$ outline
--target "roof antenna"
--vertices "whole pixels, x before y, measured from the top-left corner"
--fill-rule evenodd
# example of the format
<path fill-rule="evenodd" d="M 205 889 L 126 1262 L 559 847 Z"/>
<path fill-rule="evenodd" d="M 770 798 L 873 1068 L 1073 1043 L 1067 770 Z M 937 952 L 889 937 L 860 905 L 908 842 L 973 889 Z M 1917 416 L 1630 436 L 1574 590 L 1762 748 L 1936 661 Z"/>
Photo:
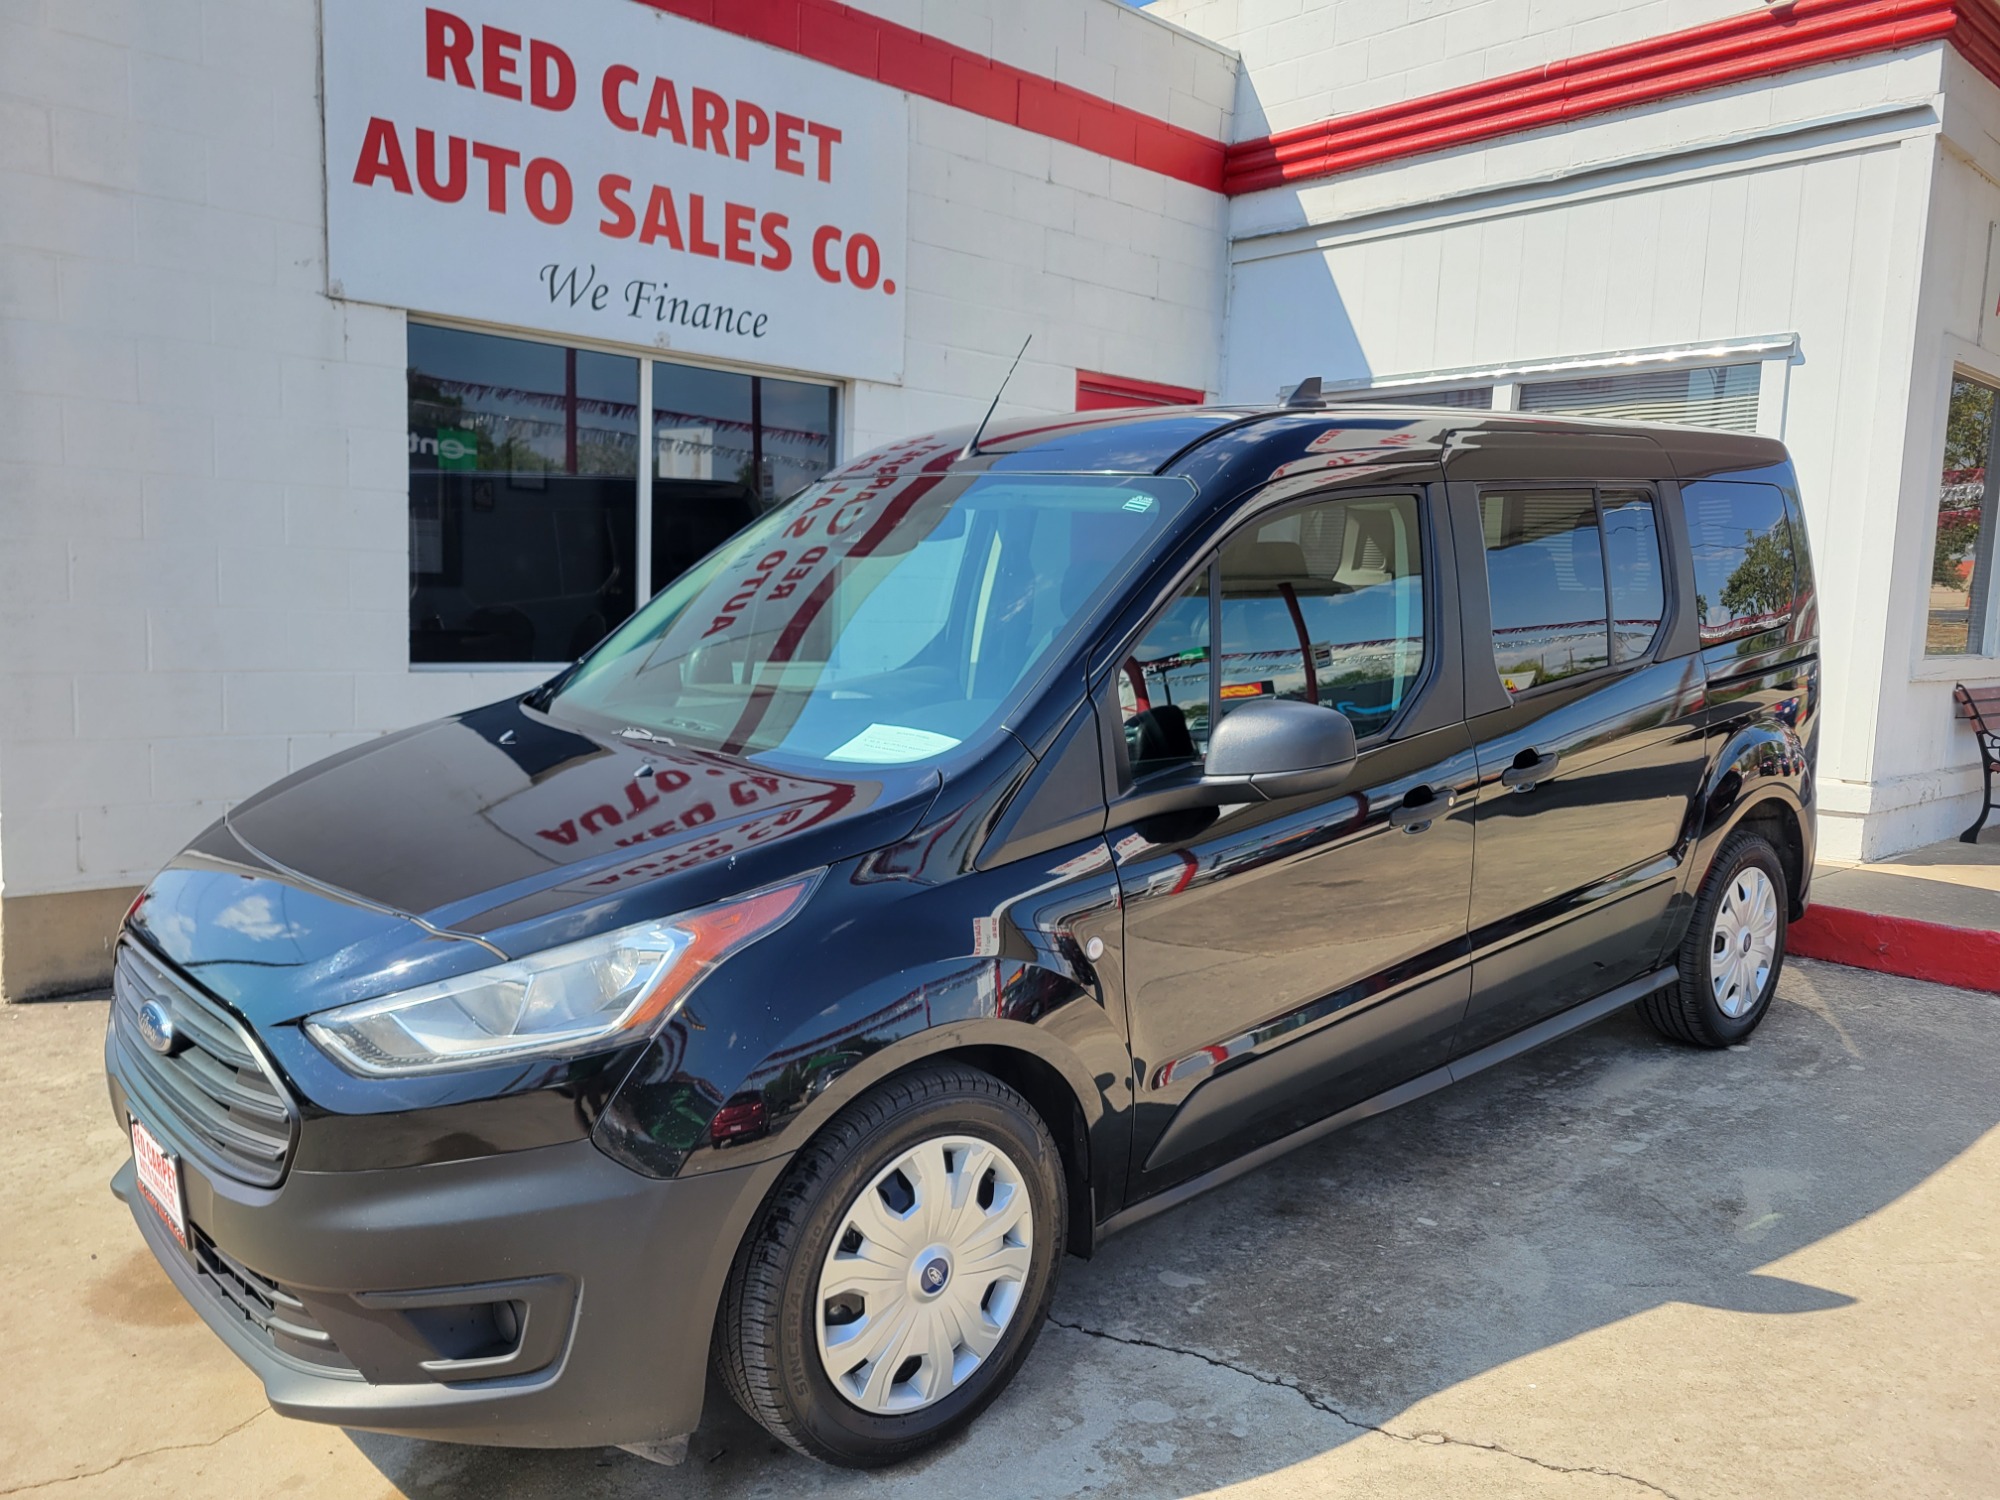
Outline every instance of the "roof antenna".
<path fill-rule="evenodd" d="M 1306 407 L 1316 407 L 1323 404 L 1321 377 L 1310 376 L 1300 382 L 1285 398 L 1282 404 L 1287 408 Z"/>
<path fill-rule="evenodd" d="M 976 456 L 979 451 L 979 442 L 997 407 L 999 401 L 1032 339 L 1032 331 L 1025 339 L 1016 356 L 972 438 L 960 458 Z"/>

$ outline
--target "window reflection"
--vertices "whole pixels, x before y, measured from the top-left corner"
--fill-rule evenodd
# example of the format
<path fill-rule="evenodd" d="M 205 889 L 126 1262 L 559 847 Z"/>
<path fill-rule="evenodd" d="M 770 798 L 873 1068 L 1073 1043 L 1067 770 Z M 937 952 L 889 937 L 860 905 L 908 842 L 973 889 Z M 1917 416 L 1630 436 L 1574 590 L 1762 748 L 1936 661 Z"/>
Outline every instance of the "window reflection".
<path fill-rule="evenodd" d="M 1222 641 L 1221 713 L 1259 698 L 1288 698 L 1320 704 L 1344 712 L 1362 738 L 1386 730 L 1420 672 L 1424 650 L 1421 555 L 1415 498 L 1400 496 L 1339 501 L 1310 506 L 1264 523 L 1233 540 L 1221 553 Z"/>
<path fill-rule="evenodd" d="M 1990 502 L 1989 467 L 1994 439 L 1996 391 L 1992 388 L 1962 377 L 1954 380 L 1948 409 L 1945 446 L 1940 477 L 1937 525 L 1932 559 L 1926 638 L 1927 655 L 1982 654 L 1988 649 L 1986 621 L 1992 539 L 1988 515 Z"/>
<path fill-rule="evenodd" d="M 642 441 L 652 442 L 650 588 L 661 589 L 782 499 L 831 469 L 834 453 L 834 387 L 653 361 L 653 412 L 648 425 L 638 408 L 638 358 L 412 322 L 407 336 L 411 660 L 415 663 L 560 663 L 575 659 L 633 613 L 640 585 L 638 476 Z"/>
<path fill-rule="evenodd" d="M 594 644 L 633 610 L 638 363 L 635 359 L 413 323 L 409 328 L 410 599 L 413 662 L 526 662 L 570 660 Z"/>
<path fill-rule="evenodd" d="M 1481 497 L 1496 665 L 1510 693 L 1517 694 L 1607 665 L 1608 641 L 1605 567 L 1593 491 L 1492 492 Z"/>
<path fill-rule="evenodd" d="M 1649 496 L 1639 493 L 1606 492 L 1600 497 L 1611 598 L 1613 661 L 1620 663 L 1632 662 L 1647 653 L 1664 618 L 1665 592 L 1656 516 Z"/>

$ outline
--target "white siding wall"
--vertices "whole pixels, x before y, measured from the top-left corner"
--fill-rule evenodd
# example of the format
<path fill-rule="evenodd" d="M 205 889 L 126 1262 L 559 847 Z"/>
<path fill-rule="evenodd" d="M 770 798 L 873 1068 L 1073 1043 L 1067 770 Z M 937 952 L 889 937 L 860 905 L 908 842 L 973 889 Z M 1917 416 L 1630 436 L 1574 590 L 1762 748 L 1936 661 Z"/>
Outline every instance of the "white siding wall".
<path fill-rule="evenodd" d="M 1299 0 L 1155 0 L 1150 11 L 1239 50 L 1246 66 L 1237 105 L 1233 139 L 1243 140 L 1414 98 L 1762 8 L 1760 0 L 1345 0 L 1302 6 Z"/>
<path fill-rule="evenodd" d="M 345 744 L 525 688 L 534 675 L 408 670 L 404 314 L 326 298 L 316 15 L 314 0 L 155 0 L 143 6 L 12 0 L 0 8 L 0 743 L 6 894 L 11 897 L 137 884 L 231 802 Z M 980 413 L 1024 334 L 1036 337 L 1008 410 L 1067 410 L 1077 366 L 1212 389 L 1218 385 L 1225 211 L 1214 195 L 923 100 L 912 108 L 907 385 L 853 387 L 846 409 L 848 451 Z M 1222 50 L 1108 1 L 880 3 L 882 14 L 1206 132 L 1221 133 L 1235 94 L 1235 62 Z"/>
<path fill-rule="evenodd" d="M 1890 740 L 1912 735 L 1883 696 L 1883 641 L 1898 669 L 1910 650 L 1921 575 L 1882 560 L 1911 546 L 1894 497 L 1907 489 L 1904 426 L 1912 403 L 1913 344 L 1944 48 L 1935 46 L 1767 82 L 1761 88 L 1624 114 L 1572 130 L 1510 140 L 1313 187 L 1240 199 L 1224 394 L 1262 400 L 1308 373 L 1353 378 L 1707 340 L 1797 332 L 1802 356 L 1792 372 L 1784 433 L 1796 459 L 1820 571 L 1828 696 L 1821 751 L 1824 852 L 1851 857 L 1919 842 L 1917 824 L 1873 783 L 1895 764 L 1941 764 L 1929 750 L 1889 753 Z"/>
<path fill-rule="evenodd" d="M 1894 592 L 1884 640 L 1879 722 L 1875 727 L 1875 772 L 1871 785 L 1846 789 L 1851 815 L 1868 823 L 1867 853 L 1888 852 L 1957 833 L 1974 819 L 1981 787 L 1976 744 L 1969 727 L 1954 718 L 1950 694 L 1953 683 L 2000 684 L 2000 660 L 1925 657 L 1924 640 L 1945 422 L 1952 372 L 1959 368 L 2000 385 L 2000 320 L 1980 316 L 2000 291 L 1987 283 L 1989 234 L 2000 213 L 2000 92 L 1953 52 L 1945 54 L 1945 131 L 1936 144 L 1935 185 L 1931 193 L 1908 415 L 1908 438 L 1893 545 Z"/>

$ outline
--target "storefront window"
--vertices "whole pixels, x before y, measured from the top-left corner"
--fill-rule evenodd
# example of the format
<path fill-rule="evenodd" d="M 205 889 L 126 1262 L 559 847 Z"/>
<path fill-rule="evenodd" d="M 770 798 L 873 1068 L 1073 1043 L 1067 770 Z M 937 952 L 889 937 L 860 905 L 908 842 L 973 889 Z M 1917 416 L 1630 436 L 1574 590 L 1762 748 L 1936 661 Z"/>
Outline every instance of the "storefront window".
<path fill-rule="evenodd" d="M 1983 654 L 1987 652 L 1993 527 L 1988 523 L 1992 492 L 1988 482 L 1995 438 L 1996 389 L 1959 376 L 1952 385 L 1940 479 L 1937 526 L 1932 560 L 1925 651 L 1931 655 Z"/>
<path fill-rule="evenodd" d="M 631 613 L 634 603 L 638 360 L 413 323 L 409 328 L 411 651 L 414 662 L 549 662 L 573 659 Z"/>
<path fill-rule="evenodd" d="M 655 589 L 663 587 L 727 538 L 832 467 L 833 393 L 832 387 L 655 362 L 653 375 L 654 467 L 652 574 Z"/>
<path fill-rule="evenodd" d="M 639 565 L 640 361 L 635 358 L 411 322 L 408 336 L 411 654 L 412 663 L 564 663 L 576 658 L 634 612 L 642 587 L 656 592 L 767 509 L 833 466 L 834 395 L 831 387 L 653 361 L 651 556 Z"/>

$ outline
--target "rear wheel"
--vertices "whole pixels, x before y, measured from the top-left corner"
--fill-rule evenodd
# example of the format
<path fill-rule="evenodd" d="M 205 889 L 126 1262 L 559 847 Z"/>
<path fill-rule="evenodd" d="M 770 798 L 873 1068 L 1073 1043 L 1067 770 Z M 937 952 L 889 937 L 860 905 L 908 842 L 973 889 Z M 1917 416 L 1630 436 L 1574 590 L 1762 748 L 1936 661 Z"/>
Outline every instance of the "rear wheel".
<path fill-rule="evenodd" d="M 1678 959 L 1679 982 L 1641 1002 L 1640 1010 L 1662 1034 L 1679 1041 L 1711 1048 L 1723 1047 L 1746 1038 L 1763 1019 L 1776 988 L 1784 958 L 1789 896 L 1783 866 L 1776 850 L 1760 832 L 1744 828 L 1725 841 L 1701 889 Z"/>
<path fill-rule="evenodd" d="M 722 1308 L 717 1347 L 725 1380 L 740 1405 L 773 1434 L 806 1455 L 847 1466 L 877 1466 L 909 1456 L 963 1428 L 1003 1389 L 1028 1352 L 1048 1309 L 1066 1229 L 1061 1161 L 1046 1127 L 1026 1100 L 1005 1084 L 967 1067 L 933 1065 L 891 1079 L 850 1106 L 801 1152 L 739 1255 Z"/>

